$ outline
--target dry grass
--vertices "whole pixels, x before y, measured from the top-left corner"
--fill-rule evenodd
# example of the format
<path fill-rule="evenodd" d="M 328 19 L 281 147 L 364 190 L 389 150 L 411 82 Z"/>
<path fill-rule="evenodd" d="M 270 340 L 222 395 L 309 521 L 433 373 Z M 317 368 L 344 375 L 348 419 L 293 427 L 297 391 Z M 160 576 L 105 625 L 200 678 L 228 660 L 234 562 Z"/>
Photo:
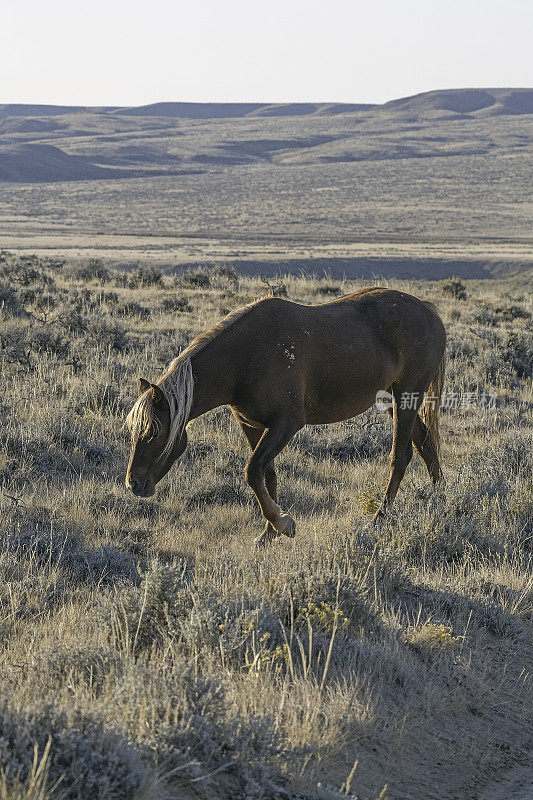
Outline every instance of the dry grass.
<path fill-rule="evenodd" d="M 261 527 L 255 503 L 242 478 L 247 449 L 230 415 L 221 408 L 191 425 L 189 449 L 152 501 L 138 501 L 122 486 L 129 442 L 122 422 L 134 398 L 138 375 L 155 378 L 185 343 L 228 311 L 265 291 L 264 282 L 219 269 L 181 277 L 110 271 L 97 262 L 81 267 L 4 257 L 2 284 L 2 440 L 0 446 L 2 537 L 0 549 L 0 769 L 0 797 L 102 799 L 344 797 L 437 800 L 478 795 L 484 785 L 523 756 L 528 749 L 533 582 L 531 566 L 532 522 L 530 340 L 531 307 L 525 286 L 518 281 L 465 282 L 466 298 L 435 283 L 401 282 L 403 289 L 436 300 L 449 332 L 449 391 L 498 394 L 497 410 L 466 407 L 444 412 L 442 424 L 445 489 L 433 492 L 421 464 L 413 459 L 391 518 L 378 530 L 368 526 L 369 514 L 385 484 L 391 433 L 388 416 L 373 411 L 341 425 L 304 429 L 278 459 L 282 502 L 299 524 L 296 540 L 278 540 L 263 553 L 251 547 Z M 286 276 L 279 280 L 291 299 L 317 303 L 333 292 L 348 292 L 359 283 Z"/>

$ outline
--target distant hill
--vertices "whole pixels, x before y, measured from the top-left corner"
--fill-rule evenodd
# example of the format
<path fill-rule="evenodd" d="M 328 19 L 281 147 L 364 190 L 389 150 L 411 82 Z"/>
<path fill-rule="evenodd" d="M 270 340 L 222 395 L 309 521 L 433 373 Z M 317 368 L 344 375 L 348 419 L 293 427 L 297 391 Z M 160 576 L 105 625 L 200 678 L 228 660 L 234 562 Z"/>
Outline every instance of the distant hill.
<path fill-rule="evenodd" d="M 476 114 L 480 112 L 498 114 L 533 114 L 533 88 L 498 88 L 493 89 L 465 89 L 437 90 L 395 100 L 382 104 L 314 103 L 219 103 L 163 102 L 133 107 L 108 106 L 103 107 L 15 104 L 0 105 L 0 120 L 12 117 L 50 117 L 68 114 L 87 113 L 142 117 L 166 117 L 182 119 L 204 119 L 241 118 L 251 116 L 294 116 L 329 115 L 367 111 L 404 111 L 420 113 L 431 111 L 445 111 L 457 114 Z"/>
<path fill-rule="evenodd" d="M 459 114 L 525 114 L 533 114 L 533 89 L 503 89 L 461 89 L 433 91 L 391 101 L 380 107 L 384 109 L 408 111 L 417 113 L 431 111 L 447 111 Z"/>
<path fill-rule="evenodd" d="M 95 165 L 87 158 L 69 155 L 60 149 L 51 145 L 39 144 L 25 144 L 0 150 L 0 179 L 8 181 L 27 181 L 36 182 L 60 180 L 90 180 L 98 178 L 120 177 L 121 173 L 115 173 L 113 169 L 103 168 Z"/>
<path fill-rule="evenodd" d="M 43 105 L 37 104 L 0 104 L 0 120 L 10 117 L 24 117 L 29 116 L 33 117 L 40 116 L 53 116 L 83 112 L 92 112 L 99 113 L 103 111 L 113 111 L 117 107 L 98 107 L 76 106 Z"/>
<path fill-rule="evenodd" d="M 146 116 L 169 117 L 191 119 L 240 118 L 250 116 L 299 116 L 327 114 L 337 114 L 370 109 L 376 107 L 369 104 L 308 103 L 263 104 L 255 103 L 202 103 L 166 102 L 137 107 L 116 109 L 114 113 L 127 116 Z"/>
<path fill-rule="evenodd" d="M 371 109 L 377 107 L 371 104 L 309 103 L 280 103 L 276 104 L 254 103 L 205 103 L 183 102 L 161 102 L 142 106 L 126 107 L 49 106 L 43 105 L 18 104 L 0 105 L 0 121 L 9 118 L 52 116 L 93 113 L 98 114 L 106 113 L 124 116 L 145 117 L 161 117 L 183 119 L 206 119 L 241 118 L 249 116 L 294 116 L 339 114 Z"/>
<path fill-rule="evenodd" d="M 395 100 L 381 105 L 328 103 L 201 103 L 165 102 L 136 107 L 99 107 L 16 104 L 0 106 L 0 181 L 25 183 L 60 181 L 78 181 L 188 174 L 253 164 L 306 165 L 312 166 L 419 159 L 481 156 L 497 152 L 501 157 L 526 156 L 528 115 L 533 114 L 533 89 L 496 89 L 461 89 L 434 91 Z"/>
<path fill-rule="evenodd" d="M 109 179 L 140 177 L 148 175 L 145 169 L 132 168 L 135 164 L 139 164 L 139 159 L 129 158 L 127 168 L 122 168 L 122 162 L 103 166 L 96 164 L 93 159 L 82 156 L 70 155 L 59 148 L 48 144 L 21 144 L 8 148 L 0 148 L 0 180 L 12 182 L 34 183 L 64 181 L 83 181 L 99 179 Z M 169 174 L 169 170 L 160 169 L 160 164 L 167 164 L 169 159 L 152 160 L 150 172 L 150 176 Z M 185 169 L 173 169 L 170 174 L 193 174 L 199 170 Z"/>

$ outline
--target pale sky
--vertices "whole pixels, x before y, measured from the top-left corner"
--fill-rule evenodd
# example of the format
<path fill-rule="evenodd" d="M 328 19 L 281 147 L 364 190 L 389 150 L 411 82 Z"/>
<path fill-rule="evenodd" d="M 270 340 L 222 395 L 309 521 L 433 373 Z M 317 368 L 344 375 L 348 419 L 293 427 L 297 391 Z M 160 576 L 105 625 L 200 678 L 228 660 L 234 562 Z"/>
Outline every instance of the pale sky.
<path fill-rule="evenodd" d="M 299 0 L 186 0 L 142 2 L 131 0 L 0 0 L 0 103 L 45 103 L 91 105 L 136 105 L 162 101 L 243 101 L 276 102 L 303 101 L 380 102 L 433 89 L 469 87 L 533 87 L 533 4 L 532 0 Z"/>

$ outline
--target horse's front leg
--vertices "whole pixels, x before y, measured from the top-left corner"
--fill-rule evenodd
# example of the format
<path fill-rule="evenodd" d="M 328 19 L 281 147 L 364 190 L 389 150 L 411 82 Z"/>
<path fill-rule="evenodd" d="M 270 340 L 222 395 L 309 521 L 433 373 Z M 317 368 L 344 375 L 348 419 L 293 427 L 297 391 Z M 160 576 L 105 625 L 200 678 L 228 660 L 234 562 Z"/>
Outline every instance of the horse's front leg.
<path fill-rule="evenodd" d="M 239 425 L 253 452 L 257 446 L 265 430 L 264 426 L 258 423 L 249 421 L 244 418 L 237 409 L 232 408 L 232 411 Z M 272 500 L 277 503 L 277 479 L 274 462 L 270 462 L 265 469 L 265 480 L 266 488 Z M 264 531 L 256 540 L 257 543 L 262 545 L 267 543 L 277 536 L 277 533 L 270 522 L 267 522 Z"/>
<path fill-rule="evenodd" d="M 268 491 L 265 478 L 266 470 L 275 458 L 303 425 L 302 415 L 291 415 L 287 414 L 274 419 L 263 434 L 246 466 L 245 473 L 245 479 L 256 495 L 263 516 L 273 528 L 272 532 L 268 529 L 256 540 L 258 544 L 264 544 L 276 535 L 283 534 L 290 537 L 295 536 L 295 524 L 293 519 L 279 507 Z"/>

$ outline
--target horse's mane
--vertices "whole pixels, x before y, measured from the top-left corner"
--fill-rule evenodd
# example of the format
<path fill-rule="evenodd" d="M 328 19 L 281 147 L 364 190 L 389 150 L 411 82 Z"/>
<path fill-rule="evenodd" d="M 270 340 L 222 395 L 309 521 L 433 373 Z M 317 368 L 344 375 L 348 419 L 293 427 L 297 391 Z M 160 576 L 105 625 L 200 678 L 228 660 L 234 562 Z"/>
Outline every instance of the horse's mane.
<path fill-rule="evenodd" d="M 191 412 L 194 390 L 194 377 L 190 359 L 209 342 L 248 312 L 259 301 L 255 301 L 232 312 L 206 332 L 196 337 L 180 355 L 173 360 L 157 384 L 163 393 L 168 403 L 170 411 L 170 428 L 168 438 L 158 460 L 163 462 L 171 452 L 177 440 L 182 436 Z M 127 417 L 126 422 L 134 439 L 157 436 L 162 424 L 153 413 L 154 399 L 149 389 L 139 397 Z"/>
<path fill-rule="evenodd" d="M 167 371 L 167 373 L 172 369 L 172 365 L 180 359 L 187 357 L 192 357 L 208 343 L 234 324 L 235 322 L 243 317 L 266 297 L 262 296 L 245 305 L 233 310 L 229 313 L 219 322 L 214 325 L 207 331 L 196 336 L 181 354 L 172 362 Z"/>
<path fill-rule="evenodd" d="M 164 461 L 171 452 L 177 440 L 181 437 L 188 422 L 193 401 L 194 387 L 194 376 L 192 371 L 191 358 L 189 354 L 184 359 L 181 355 L 171 363 L 166 373 L 158 384 L 166 398 L 170 408 L 170 426 L 168 438 L 159 460 Z"/>
<path fill-rule="evenodd" d="M 163 461 L 169 456 L 176 442 L 182 435 L 189 418 L 192 405 L 194 389 L 194 379 L 191 363 L 191 356 L 184 353 L 172 361 L 165 373 L 157 384 L 163 393 L 169 405 L 170 417 L 170 427 L 167 440 L 158 460 Z M 126 419 L 127 424 L 134 439 L 157 436 L 161 428 L 161 423 L 153 413 L 155 401 L 149 389 L 138 398 Z"/>

